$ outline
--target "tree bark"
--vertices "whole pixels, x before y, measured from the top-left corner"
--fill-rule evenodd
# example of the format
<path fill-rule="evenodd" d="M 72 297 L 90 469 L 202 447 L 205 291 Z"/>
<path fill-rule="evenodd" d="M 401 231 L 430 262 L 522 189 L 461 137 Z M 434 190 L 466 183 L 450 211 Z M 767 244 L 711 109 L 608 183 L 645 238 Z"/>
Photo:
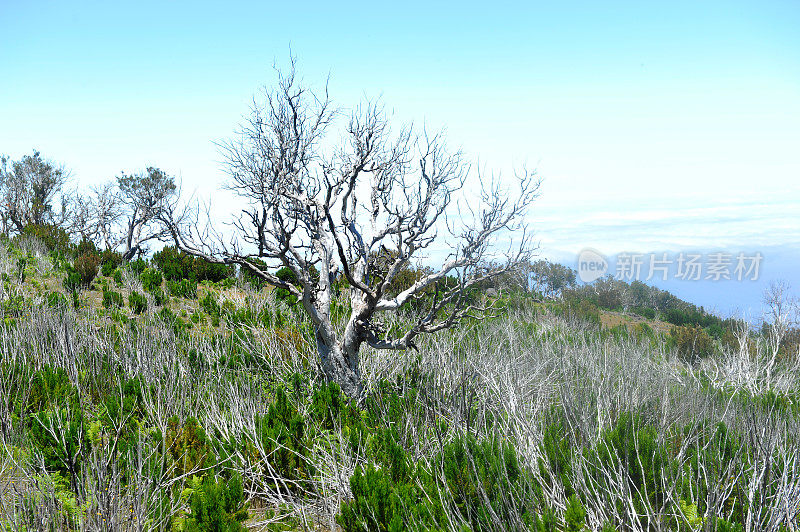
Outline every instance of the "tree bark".
<path fill-rule="evenodd" d="M 318 331 L 316 335 L 317 351 L 320 358 L 323 373 L 328 381 L 337 383 L 345 395 L 354 399 L 358 399 L 362 391 L 361 379 L 358 367 L 358 349 L 351 345 L 341 345 L 336 341 L 329 343 L 325 335 Z"/>

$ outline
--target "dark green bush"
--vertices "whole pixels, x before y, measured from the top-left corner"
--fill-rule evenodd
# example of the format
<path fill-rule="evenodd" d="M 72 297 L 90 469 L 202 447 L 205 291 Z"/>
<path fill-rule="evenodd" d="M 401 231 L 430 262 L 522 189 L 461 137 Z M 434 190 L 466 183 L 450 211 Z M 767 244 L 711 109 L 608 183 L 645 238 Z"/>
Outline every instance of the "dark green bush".
<path fill-rule="evenodd" d="M 175 297 L 180 297 L 188 299 L 197 299 L 197 282 L 189 279 L 176 280 L 167 280 L 166 286 L 169 293 Z"/>
<path fill-rule="evenodd" d="M 203 281 L 219 282 L 233 275 L 234 269 L 228 265 L 210 263 L 201 258 L 191 256 L 178 250 L 173 246 L 168 246 L 153 255 L 153 262 L 163 274 L 166 279 L 176 281 L 183 279 L 190 279 L 198 282 Z"/>
<path fill-rule="evenodd" d="M 68 266 L 67 273 L 63 281 L 63 285 L 65 289 L 69 292 L 76 292 L 82 285 L 82 277 L 72 266 Z"/>
<path fill-rule="evenodd" d="M 242 279 L 248 282 L 251 286 L 257 290 L 262 289 L 267 283 L 259 276 L 254 273 L 247 267 L 240 267 L 240 275 Z M 263 271 L 268 271 L 269 269 L 265 262 L 256 258 L 255 257 L 247 260 Z"/>
<path fill-rule="evenodd" d="M 260 441 L 261 447 L 269 458 L 269 467 L 264 467 L 264 473 L 269 474 L 270 468 L 277 472 L 278 476 L 296 483 L 287 485 L 275 478 L 275 489 L 282 490 L 285 486 L 291 489 L 301 486 L 313 476 L 313 469 L 307 458 L 308 446 L 305 421 L 291 402 L 283 387 L 279 386 L 276 390 L 274 402 L 269 406 L 265 415 L 257 415 L 255 420 L 256 424 L 256 433 Z"/>
<path fill-rule="evenodd" d="M 106 308 L 120 308 L 124 306 L 124 300 L 122 295 L 118 292 L 113 291 L 109 290 L 103 290 L 103 306 Z"/>
<path fill-rule="evenodd" d="M 112 456 L 122 465 L 129 461 L 128 451 L 134 449 L 139 440 L 140 434 L 139 428 L 145 416 L 145 409 L 142 392 L 142 381 L 140 377 L 130 379 L 122 379 L 118 386 L 114 386 L 114 392 L 106 395 L 101 399 L 95 423 L 90 425 L 89 435 L 95 445 L 100 445 L 104 439 L 113 439 L 117 441 Z"/>
<path fill-rule="evenodd" d="M 137 275 L 141 275 L 147 267 L 147 262 L 140 258 L 135 260 L 128 263 L 128 268 Z"/>
<path fill-rule="evenodd" d="M 136 314 L 140 314 L 147 310 L 147 301 L 144 295 L 137 292 L 130 292 L 128 299 L 128 303 L 131 310 Z"/>
<path fill-rule="evenodd" d="M 553 307 L 555 313 L 562 315 L 569 318 L 585 321 L 598 326 L 601 324 L 600 311 L 594 303 L 586 299 L 570 299 L 564 303 Z"/>
<path fill-rule="evenodd" d="M 670 457 L 655 427 L 643 423 L 637 415 L 626 413 L 621 414 L 614 426 L 604 430 L 599 440 L 593 448 L 587 451 L 587 463 L 590 477 L 595 482 L 591 487 L 601 493 L 605 490 L 604 483 L 608 481 L 603 471 L 618 471 L 618 464 L 622 464 L 626 471 L 624 477 L 618 480 L 628 484 L 628 492 L 632 494 L 634 506 L 640 514 L 645 514 L 648 507 L 661 507 L 664 501 L 665 474 L 670 470 Z"/>
<path fill-rule="evenodd" d="M 62 368 L 45 365 L 41 369 L 35 372 L 31 378 L 30 385 L 30 390 L 27 395 L 25 403 L 18 406 L 24 410 L 17 413 L 21 414 L 28 412 L 35 412 L 47 409 L 65 399 L 73 397 L 76 393 L 76 389 L 72 384 L 66 371 Z"/>
<path fill-rule="evenodd" d="M 564 528 L 565 532 L 579 532 L 585 530 L 586 518 L 586 510 L 578 497 L 574 494 L 568 497 L 564 518 L 565 524 Z"/>
<path fill-rule="evenodd" d="M 28 433 L 34 446 L 41 454 L 47 471 L 58 473 L 69 480 L 74 490 L 84 460 L 90 448 L 88 433 L 87 421 L 84 416 L 84 411 L 76 397 L 72 396 L 52 408 L 31 415 Z"/>
<path fill-rule="evenodd" d="M 17 261 L 17 276 L 19 279 L 20 283 L 24 283 L 26 278 L 26 268 L 29 262 L 29 257 L 20 257 Z"/>
<path fill-rule="evenodd" d="M 655 318 L 656 313 L 654 309 L 647 307 L 635 307 L 630 310 L 635 314 L 651 320 Z"/>
<path fill-rule="evenodd" d="M 32 224 L 26 226 L 22 232 L 23 235 L 32 236 L 38 238 L 50 251 L 54 251 L 64 255 L 69 254 L 71 246 L 70 237 L 66 230 L 56 225 L 40 225 Z"/>
<path fill-rule="evenodd" d="M 295 286 L 299 286 L 299 281 L 293 271 L 289 268 L 284 266 L 276 272 L 276 276 L 282 281 L 291 284 Z M 275 288 L 275 294 L 276 298 L 281 301 L 285 301 L 289 305 L 297 304 L 298 298 L 288 290 L 283 288 Z"/>
<path fill-rule="evenodd" d="M 122 271 L 118 268 L 117 268 L 112 271 L 112 276 L 117 286 L 121 287 L 123 286 L 123 282 Z"/>
<path fill-rule="evenodd" d="M 173 311 L 166 307 L 163 307 L 158 313 L 158 317 L 165 322 L 171 325 L 175 323 L 177 317 Z"/>
<path fill-rule="evenodd" d="M 157 288 L 153 290 L 152 289 L 151 293 L 154 299 L 155 304 L 158 306 L 163 306 L 167 301 L 167 297 L 164 291 L 160 288 Z"/>
<path fill-rule="evenodd" d="M 499 521 L 515 529 L 512 523 L 534 525 L 541 522 L 526 506 L 525 491 L 531 480 L 530 474 L 523 469 L 511 444 L 496 437 L 480 441 L 471 435 L 463 436 L 447 444 L 431 461 L 436 470 L 432 473 L 418 464 L 412 464 L 408 456 L 396 442 L 396 435 L 387 429 L 380 438 L 385 447 L 377 456 L 382 468 L 376 469 L 370 464 L 364 469 L 357 467 L 350 482 L 353 500 L 343 502 L 337 521 L 345 531 L 378 530 L 423 530 L 448 527 L 445 509 L 456 512 L 475 530 L 495 529 Z M 572 503 L 571 519 L 578 523 L 583 517 L 576 503 Z"/>
<path fill-rule="evenodd" d="M 276 277 L 282 281 L 297 286 L 299 285 L 299 281 L 293 270 L 285 266 L 276 271 Z"/>
<path fill-rule="evenodd" d="M 562 486 L 567 497 L 574 494 L 571 478 L 573 445 L 567 436 L 563 423 L 559 420 L 545 426 L 542 445 L 542 456 L 538 461 L 538 466 L 541 478 L 551 489 L 558 484 Z M 544 494 L 540 492 L 540 497 L 544 498 Z"/>
<path fill-rule="evenodd" d="M 241 479 L 238 473 L 226 479 L 215 480 L 212 475 L 206 475 L 200 483 L 199 479 L 190 482 L 191 493 L 189 499 L 191 514 L 185 521 L 183 530 L 187 532 L 243 532 L 248 529 L 241 523 L 250 517 L 245 504 Z"/>
<path fill-rule="evenodd" d="M 103 275 L 109 277 L 111 276 L 115 268 L 122 264 L 122 257 L 120 253 L 112 250 L 107 249 L 100 254 L 101 260 L 101 270 Z"/>
<path fill-rule="evenodd" d="M 207 292 L 204 297 L 200 301 L 200 307 L 208 314 L 212 321 L 212 326 L 219 326 L 221 318 L 221 308 L 219 303 L 216 298 L 211 292 Z"/>
<path fill-rule="evenodd" d="M 46 297 L 48 306 L 55 308 L 66 306 L 68 302 L 65 296 L 58 292 L 49 292 Z"/>
<path fill-rule="evenodd" d="M 170 468 L 174 468 L 174 477 L 203 468 L 215 466 L 216 456 L 212 449 L 210 441 L 197 419 L 189 417 L 182 425 L 178 417 L 174 416 L 167 421 L 167 432 L 165 436 L 165 442 L 171 462 Z"/>
<path fill-rule="evenodd" d="M 144 290 L 151 293 L 160 288 L 163 280 L 162 274 L 156 270 L 147 267 L 140 275 L 140 280 Z"/>
<path fill-rule="evenodd" d="M 398 532 L 405 530 L 422 530 L 434 528 L 437 519 L 431 512 L 435 509 L 425 501 L 424 494 L 414 483 L 402 483 L 398 485 L 384 469 L 377 469 L 370 463 L 364 469 L 358 464 L 349 482 L 354 499 L 343 503 L 336 520 L 345 532 L 365 532 L 374 530 Z"/>

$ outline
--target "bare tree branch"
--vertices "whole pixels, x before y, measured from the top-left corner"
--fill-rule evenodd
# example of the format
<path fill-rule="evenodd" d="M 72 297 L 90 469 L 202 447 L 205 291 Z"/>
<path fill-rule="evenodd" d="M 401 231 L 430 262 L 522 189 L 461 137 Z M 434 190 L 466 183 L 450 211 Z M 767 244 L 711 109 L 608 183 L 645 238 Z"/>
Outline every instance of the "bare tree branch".
<path fill-rule="evenodd" d="M 278 73 L 277 86 L 254 102 L 235 138 L 220 144 L 230 178 L 227 187 L 245 203 L 239 216 L 230 224 L 236 236 L 228 243 L 211 229 L 201 229 L 193 209 L 177 209 L 175 202 L 166 202 L 159 218 L 179 249 L 209 261 L 239 265 L 275 286 L 297 295 L 313 322 L 323 371 L 351 397 L 361 394 L 358 355 L 363 342 L 380 349 L 412 348 L 415 336 L 447 329 L 466 317 L 479 318 L 493 309 L 475 300 L 475 288 L 529 259 L 532 245 L 524 220 L 527 208 L 538 195 L 539 181 L 533 172 L 518 173 L 514 188 L 507 189 L 499 178 L 486 179 L 478 173 L 479 193 L 469 192 L 469 211 L 456 212 L 454 200 L 472 175 L 462 153 L 447 151 L 443 134 L 415 133 L 411 126 L 394 131 L 380 104 L 370 101 L 354 109 L 343 129 L 343 140 L 335 143 L 330 131 L 340 113 L 335 110 L 326 89 L 318 95 L 299 82 L 293 59 L 288 73 Z M 429 305 L 410 328 L 396 337 L 385 334 L 380 315 L 409 307 L 412 301 Z M 334 330 L 329 311 L 336 279 L 350 287 L 350 316 L 342 334 Z M 434 243 L 451 248 L 441 266 L 410 278 L 403 273 Z M 288 267 L 299 281 L 297 286 L 281 281 L 270 268 Z M 506 252 L 499 261 L 498 244 L 505 239 Z"/>

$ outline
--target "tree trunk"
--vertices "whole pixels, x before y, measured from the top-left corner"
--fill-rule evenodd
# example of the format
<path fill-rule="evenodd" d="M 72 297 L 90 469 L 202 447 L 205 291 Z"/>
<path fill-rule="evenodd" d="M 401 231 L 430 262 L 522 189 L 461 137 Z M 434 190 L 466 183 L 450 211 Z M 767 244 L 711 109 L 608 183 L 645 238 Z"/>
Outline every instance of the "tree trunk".
<path fill-rule="evenodd" d="M 342 346 L 337 341 L 330 342 L 331 336 L 317 331 L 316 336 L 317 350 L 320 358 L 323 371 L 327 380 L 338 384 L 345 395 L 353 399 L 358 399 L 362 391 L 362 387 L 358 364 L 358 347 L 351 344 Z"/>

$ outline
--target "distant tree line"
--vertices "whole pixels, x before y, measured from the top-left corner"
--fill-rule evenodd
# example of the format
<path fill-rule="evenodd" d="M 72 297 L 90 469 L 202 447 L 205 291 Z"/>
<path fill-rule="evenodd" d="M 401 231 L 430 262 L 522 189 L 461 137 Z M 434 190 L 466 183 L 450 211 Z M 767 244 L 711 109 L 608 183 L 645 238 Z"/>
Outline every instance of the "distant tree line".
<path fill-rule="evenodd" d="M 50 247 L 64 251 L 73 243 L 90 242 L 98 249 L 120 252 L 126 261 L 146 252 L 146 244 L 163 238 L 168 234 L 158 220 L 158 215 L 165 203 L 174 200 L 178 191 L 174 178 L 157 168 L 149 167 L 144 171 L 130 174 L 122 173 L 111 181 L 84 191 L 77 190 L 68 170 L 61 164 L 45 158 L 36 150 L 30 155 L 26 155 L 15 161 L 5 156 L 0 157 L 0 231 L 9 236 L 30 235 L 38 237 Z"/>

